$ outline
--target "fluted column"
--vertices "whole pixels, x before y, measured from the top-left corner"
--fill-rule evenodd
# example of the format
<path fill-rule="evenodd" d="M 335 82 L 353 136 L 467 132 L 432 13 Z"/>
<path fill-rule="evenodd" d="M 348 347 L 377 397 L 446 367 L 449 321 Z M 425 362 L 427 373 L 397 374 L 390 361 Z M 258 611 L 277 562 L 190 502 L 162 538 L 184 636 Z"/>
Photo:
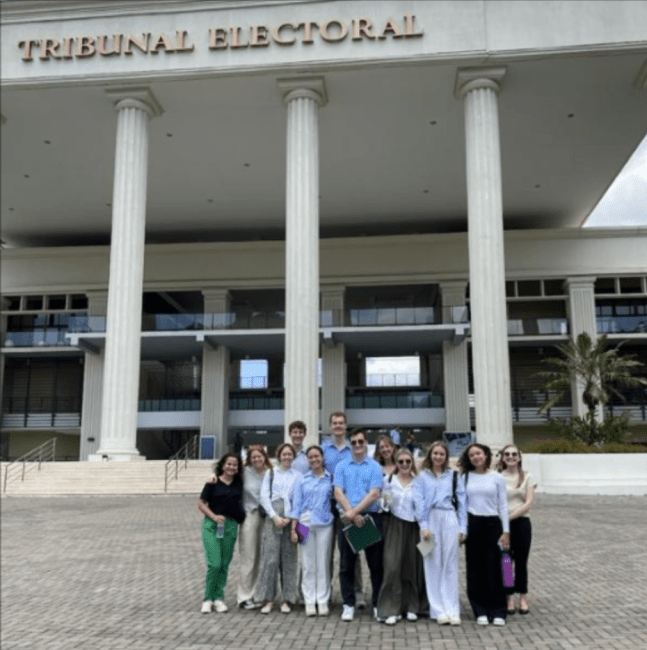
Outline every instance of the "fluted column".
<path fill-rule="evenodd" d="M 443 360 L 444 394 L 446 421 L 445 430 L 450 433 L 465 433 L 470 431 L 469 394 L 468 369 L 468 356 L 467 341 L 464 339 L 456 344 L 452 341 L 443 341 Z M 466 281 L 456 281 L 440 283 L 442 299 L 442 310 L 444 314 L 449 312 L 451 307 L 464 307 L 466 303 Z"/>
<path fill-rule="evenodd" d="M 105 93 L 114 103 L 118 115 L 113 195 L 110 267 L 101 430 L 101 446 L 98 453 L 115 460 L 126 460 L 140 458 L 136 445 L 143 275 L 148 149 L 148 121 L 163 111 L 148 88 L 111 89 Z"/>
<path fill-rule="evenodd" d="M 325 339 L 322 348 L 322 375 L 321 423 L 327 423 L 331 413 L 345 410 L 346 372 L 345 351 L 345 346 L 342 342 L 336 344 Z M 343 325 L 344 297 L 344 287 L 327 287 L 321 291 L 321 309 L 324 316 L 329 315 L 330 319 L 327 324 L 332 325 Z"/>
<path fill-rule="evenodd" d="M 594 341 L 597 337 L 597 325 L 595 309 L 594 277 L 566 278 L 566 285 L 568 293 L 567 306 L 570 334 L 573 340 L 576 340 L 580 333 L 587 332 Z M 571 387 L 572 401 L 572 412 L 574 416 L 584 416 L 588 411 L 582 397 L 584 387 L 581 380 L 574 380 Z M 603 415 L 603 409 L 600 409 L 600 415 Z"/>
<path fill-rule="evenodd" d="M 279 86 L 287 109 L 286 196 L 286 326 L 285 349 L 285 439 L 288 440 L 287 424 L 295 419 L 303 420 L 307 427 L 307 445 L 318 441 L 319 415 L 316 371 L 319 347 L 319 178 L 318 111 L 327 101 L 323 78 L 279 79 Z"/>
<path fill-rule="evenodd" d="M 506 307 L 500 149 L 497 97 L 506 68 L 496 68 L 459 70 L 456 81 L 456 95 L 464 101 L 466 144 L 471 325 L 477 440 L 498 449 L 512 441 L 511 399 Z"/>

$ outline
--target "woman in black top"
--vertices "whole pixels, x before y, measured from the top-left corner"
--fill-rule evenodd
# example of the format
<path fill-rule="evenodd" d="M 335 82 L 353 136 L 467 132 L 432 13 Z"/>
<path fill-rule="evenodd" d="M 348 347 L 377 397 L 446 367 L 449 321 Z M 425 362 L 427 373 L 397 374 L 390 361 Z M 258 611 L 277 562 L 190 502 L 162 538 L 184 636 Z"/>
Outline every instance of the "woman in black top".
<path fill-rule="evenodd" d="M 239 524 L 243 523 L 245 516 L 242 500 L 243 496 L 242 464 L 238 456 L 227 452 L 215 466 L 216 481 L 205 484 L 198 503 L 198 509 L 205 516 L 202 527 L 202 534 L 207 566 L 206 585 L 202 613 L 209 613 L 214 609 L 218 612 L 226 612 L 228 608 L 224 602 L 224 590 L 227 578 L 228 567 L 232 558 Z"/>

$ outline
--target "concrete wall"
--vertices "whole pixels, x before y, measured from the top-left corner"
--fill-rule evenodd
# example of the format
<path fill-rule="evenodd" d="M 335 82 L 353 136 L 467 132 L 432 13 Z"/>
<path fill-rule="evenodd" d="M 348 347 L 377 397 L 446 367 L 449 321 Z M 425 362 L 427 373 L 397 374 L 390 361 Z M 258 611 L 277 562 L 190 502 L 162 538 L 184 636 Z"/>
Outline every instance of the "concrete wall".
<path fill-rule="evenodd" d="M 446 279 L 468 279 L 467 233 L 453 234 L 331 239 L 320 240 L 321 284 L 373 284 L 440 281 Z M 506 276 L 510 279 L 564 277 L 578 275 L 591 275 L 645 273 L 644 251 L 647 247 L 647 228 L 626 228 L 622 229 L 573 229 L 505 231 Z M 145 290 L 219 287 L 226 288 L 284 286 L 284 242 L 240 242 L 239 243 L 159 244 L 146 246 Z M 105 246 L 21 249 L 5 249 L 0 260 L 1 284 L 3 293 L 79 292 L 108 288 L 109 247 Z"/>

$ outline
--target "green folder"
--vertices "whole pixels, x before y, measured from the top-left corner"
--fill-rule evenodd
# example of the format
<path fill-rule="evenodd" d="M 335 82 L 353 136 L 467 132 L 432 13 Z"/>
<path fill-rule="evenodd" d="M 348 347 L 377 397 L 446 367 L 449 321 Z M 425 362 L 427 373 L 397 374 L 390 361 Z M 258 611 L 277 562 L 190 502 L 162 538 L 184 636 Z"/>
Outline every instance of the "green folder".
<path fill-rule="evenodd" d="M 364 519 L 365 524 L 361 527 L 357 527 L 353 524 L 349 524 L 342 529 L 346 539 L 354 552 L 356 553 L 382 540 L 382 535 L 376 526 L 374 521 L 370 515 L 366 515 Z"/>

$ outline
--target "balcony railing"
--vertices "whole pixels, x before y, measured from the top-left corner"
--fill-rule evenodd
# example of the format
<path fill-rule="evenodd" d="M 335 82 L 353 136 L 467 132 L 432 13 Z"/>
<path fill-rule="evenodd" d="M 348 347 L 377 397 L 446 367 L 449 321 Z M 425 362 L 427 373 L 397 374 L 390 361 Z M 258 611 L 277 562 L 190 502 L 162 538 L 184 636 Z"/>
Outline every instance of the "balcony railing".
<path fill-rule="evenodd" d="M 52 328 L 44 330 L 33 330 L 9 331 L 5 333 L 4 342 L 4 347 L 41 347 L 64 346 L 70 345 L 69 341 L 65 336 L 68 331 L 68 328 Z"/>
<path fill-rule="evenodd" d="M 322 327 L 365 327 L 431 325 L 439 323 L 450 324 L 460 324 L 468 322 L 468 311 L 466 306 L 440 308 L 428 307 L 398 307 L 390 308 L 386 307 L 342 310 L 329 310 L 320 312 L 320 323 Z"/>
<path fill-rule="evenodd" d="M 426 391 L 408 391 L 404 392 L 382 391 L 364 391 L 360 393 L 356 392 L 347 394 L 346 399 L 346 409 L 398 409 L 439 408 L 443 408 L 443 395 L 431 393 Z"/>
<path fill-rule="evenodd" d="M 569 333 L 568 319 L 564 318 L 534 318 L 530 319 L 508 319 L 508 334 L 510 337 L 519 336 L 565 335 Z"/>
<path fill-rule="evenodd" d="M 171 398 L 169 399 L 149 399 L 139 400 L 138 405 L 138 411 L 141 412 L 180 411 L 201 411 L 201 398 Z"/>
<path fill-rule="evenodd" d="M 269 395 L 265 394 L 249 395 L 251 394 L 233 395 L 230 394 L 229 401 L 229 410 L 284 410 L 284 398 L 282 394 Z"/>
<path fill-rule="evenodd" d="M 626 333 L 647 333 L 647 316 L 642 315 L 636 316 L 619 316 L 597 317 L 597 332 L 600 334 Z"/>

